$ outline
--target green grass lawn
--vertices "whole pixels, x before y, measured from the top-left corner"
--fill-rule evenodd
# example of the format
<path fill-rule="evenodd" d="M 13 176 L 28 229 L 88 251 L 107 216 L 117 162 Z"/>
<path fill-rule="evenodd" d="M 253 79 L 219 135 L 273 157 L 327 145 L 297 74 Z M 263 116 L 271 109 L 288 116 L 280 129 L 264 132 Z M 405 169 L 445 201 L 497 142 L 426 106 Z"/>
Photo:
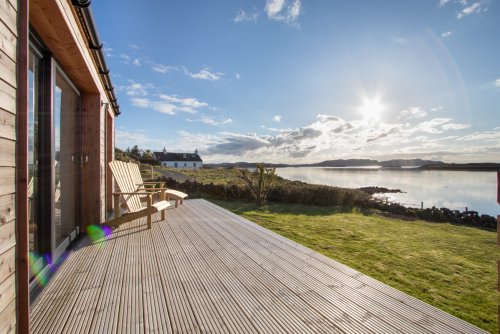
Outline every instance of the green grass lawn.
<path fill-rule="evenodd" d="M 181 173 L 187 176 L 191 179 L 201 183 L 227 184 L 230 183 L 242 184 L 242 181 L 237 177 L 239 174 L 238 170 L 234 169 L 216 168 L 202 168 L 197 170 L 191 169 L 168 168 L 166 167 L 155 167 L 165 170 L 175 171 L 176 172 Z"/>
<path fill-rule="evenodd" d="M 496 260 L 500 258 L 500 251 L 496 245 L 496 233 L 471 227 L 421 221 L 405 221 L 342 209 L 293 205 L 271 204 L 259 209 L 255 205 L 246 203 L 213 201 L 217 204 L 269 229 L 383 282 L 493 333 L 497 333 L 497 305 L 500 301 L 496 288 L 497 280 Z"/>

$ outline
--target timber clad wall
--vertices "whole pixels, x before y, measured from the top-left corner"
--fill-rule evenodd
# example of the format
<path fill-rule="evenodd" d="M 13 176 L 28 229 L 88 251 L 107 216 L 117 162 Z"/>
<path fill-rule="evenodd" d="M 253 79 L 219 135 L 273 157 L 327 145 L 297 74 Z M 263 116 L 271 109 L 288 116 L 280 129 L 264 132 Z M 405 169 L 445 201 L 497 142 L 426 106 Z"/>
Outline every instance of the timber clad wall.
<path fill-rule="evenodd" d="M 0 181 L 0 305 L 0 333 L 15 332 L 16 316 L 16 305 L 15 240 L 15 172 L 16 150 L 16 89 L 17 85 L 16 72 L 17 46 L 17 0 L 0 0 Z"/>

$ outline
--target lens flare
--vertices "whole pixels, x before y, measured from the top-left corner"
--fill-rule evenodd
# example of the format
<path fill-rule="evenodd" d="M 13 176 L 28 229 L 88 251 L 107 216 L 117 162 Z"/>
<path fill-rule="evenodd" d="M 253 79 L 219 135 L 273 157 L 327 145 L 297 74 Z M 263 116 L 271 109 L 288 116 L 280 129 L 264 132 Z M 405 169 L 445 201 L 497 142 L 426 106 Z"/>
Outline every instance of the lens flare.
<path fill-rule="evenodd" d="M 69 255 L 68 251 L 63 252 L 57 261 L 53 262 L 49 254 L 45 254 L 41 255 L 30 251 L 29 254 L 29 264 L 32 276 L 33 276 L 36 283 L 41 287 L 46 286 L 50 278 L 57 270 L 57 269 L 64 261 Z"/>
<path fill-rule="evenodd" d="M 92 241 L 94 243 L 101 243 L 106 240 L 108 239 L 112 232 L 110 227 L 106 226 L 89 225 L 87 228 L 87 233 L 89 237 Z"/>

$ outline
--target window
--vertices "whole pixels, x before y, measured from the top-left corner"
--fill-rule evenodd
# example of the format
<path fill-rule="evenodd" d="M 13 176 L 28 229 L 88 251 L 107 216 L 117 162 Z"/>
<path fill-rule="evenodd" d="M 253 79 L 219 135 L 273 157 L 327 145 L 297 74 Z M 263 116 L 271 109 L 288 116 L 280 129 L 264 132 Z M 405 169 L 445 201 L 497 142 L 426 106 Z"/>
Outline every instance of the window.
<path fill-rule="evenodd" d="M 81 132 L 80 99 L 79 93 L 32 31 L 30 35 L 28 58 L 28 106 L 27 115 L 28 131 L 27 135 L 28 149 L 27 163 L 28 173 L 28 205 L 30 268 L 30 278 L 35 282 L 34 278 L 39 275 L 47 264 L 55 262 L 75 237 L 80 225 L 81 181 Z M 32 288 L 37 286 L 33 283 Z"/>
<path fill-rule="evenodd" d="M 41 53 L 32 46 L 29 50 L 28 69 L 28 163 L 28 209 L 29 231 L 30 235 L 29 242 L 29 250 L 34 253 L 41 253 L 40 236 L 40 224 L 38 212 L 39 198 L 39 153 L 40 141 L 39 134 L 40 100 L 42 93 L 41 75 L 43 58 Z"/>

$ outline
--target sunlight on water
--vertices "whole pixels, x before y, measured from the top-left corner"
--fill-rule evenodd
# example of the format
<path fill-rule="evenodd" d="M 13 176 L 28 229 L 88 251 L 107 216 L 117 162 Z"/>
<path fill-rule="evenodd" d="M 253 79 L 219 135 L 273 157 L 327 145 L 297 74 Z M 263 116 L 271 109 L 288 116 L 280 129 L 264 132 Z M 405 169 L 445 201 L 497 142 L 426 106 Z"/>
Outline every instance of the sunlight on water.
<path fill-rule="evenodd" d="M 295 168 L 278 168 L 276 171 L 279 176 L 292 180 L 297 180 L 311 183 L 350 188 L 357 188 L 369 186 L 376 186 L 401 190 L 405 193 L 392 193 L 378 196 L 411 207 L 420 207 L 422 201 L 425 208 L 435 206 L 464 211 L 466 206 L 469 210 L 479 211 L 477 212 L 494 216 L 500 213 L 500 207 L 496 202 L 497 181 L 495 172 L 440 171 L 424 171 L 413 169 L 391 170 L 387 169 L 335 168 L 293 167 Z"/>

